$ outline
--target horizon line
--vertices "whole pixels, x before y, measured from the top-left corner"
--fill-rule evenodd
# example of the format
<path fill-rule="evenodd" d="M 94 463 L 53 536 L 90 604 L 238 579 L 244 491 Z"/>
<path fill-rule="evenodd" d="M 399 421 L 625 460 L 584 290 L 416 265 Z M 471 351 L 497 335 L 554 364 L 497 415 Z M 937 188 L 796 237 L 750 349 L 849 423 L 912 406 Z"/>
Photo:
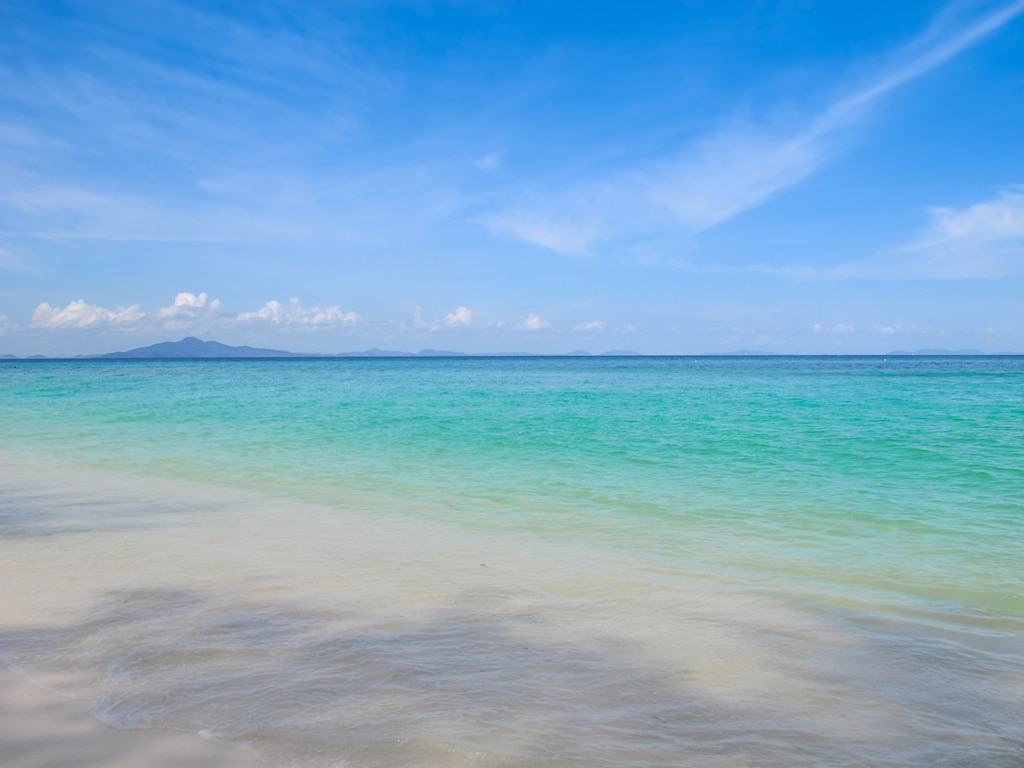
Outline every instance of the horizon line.
<path fill-rule="evenodd" d="M 114 353 L 67 357 L 38 355 L 23 356 L 5 355 L 0 357 L 0 363 L 81 362 L 85 363 L 98 362 L 139 362 L 262 361 L 277 362 L 323 360 L 373 360 L 413 361 L 432 360 L 491 359 L 580 359 L 593 358 L 616 359 L 645 358 L 890 358 L 925 358 L 1024 357 L 1024 352 L 893 351 L 889 352 L 848 352 L 844 353 L 816 352 L 769 352 L 747 353 L 740 352 L 670 353 L 585 353 L 459 353 L 424 355 L 416 353 L 403 353 L 383 355 L 369 355 L 357 353 L 318 354 L 290 353 L 283 355 L 225 356 L 185 356 L 121 357 Z"/>

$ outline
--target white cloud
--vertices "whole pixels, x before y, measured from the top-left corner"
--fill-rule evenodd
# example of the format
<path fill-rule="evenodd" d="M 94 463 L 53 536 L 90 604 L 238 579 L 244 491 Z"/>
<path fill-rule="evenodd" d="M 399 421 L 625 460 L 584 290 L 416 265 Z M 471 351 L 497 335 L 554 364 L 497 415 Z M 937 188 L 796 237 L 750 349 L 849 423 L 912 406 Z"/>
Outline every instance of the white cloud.
<path fill-rule="evenodd" d="M 892 91 L 933 70 L 1024 12 L 1024 0 L 1017 0 L 971 24 L 956 26 L 954 32 L 936 41 L 934 31 L 930 30 L 908 47 L 904 63 L 882 74 L 872 83 L 836 101 L 813 117 L 797 132 L 781 137 L 761 132 L 727 132 L 704 142 L 663 172 L 664 178 L 651 187 L 654 199 L 669 208 L 686 224 L 695 231 L 709 228 L 765 201 L 776 193 L 801 181 L 818 170 L 837 151 L 834 143 L 840 132 L 861 118 L 869 107 Z"/>
<path fill-rule="evenodd" d="M 138 305 L 109 309 L 87 303 L 82 298 L 70 302 L 64 308 L 54 307 L 46 302 L 40 303 L 33 312 L 32 326 L 36 328 L 51 329 L 87 329 L 107 326 L 112 327 L 135 327 L 146 317 Z"/>
<path fill-rule="evenodd" d="M 775 266 L 753 264 L 737 267 L 725 267 L 714 265 L 680 264 L 681 269 L 714 274 L 756 274 L 795 280 L 912 280 L 987 279 L 1024 275 L 1024 191 L 1014 188 L 1001 192 L 993 198 L 960 208 L 936 207 L 929 210 L 929 223 L 920 234 L 902 245 L 861 259 L 829 267 L 796 264 Z"/>
<path fill-rule="evenodd" d="M 206 292 L 201 292 L 197 295 L 190 292 L 178 292 L 172 304 L 159 310 L 158 316 L 162 318 L 174 317 L 180 315 L 191 315 L 199 310 L 206 309 L 214 311 L 219 310 L 220 304 L 218 298 L 208 302 L 208 296 Z"/>
<path fill-rule="evenodd" d="M 846 323 L 837 323 L 831 326 L 827 326 L 821 323 L 816 323 L 811 327 L 815 333 L 831 333 L 842 334 L 855 332 L 856 328 L 855 325 Z"/>
<path fill-rule="evenodd" d="M 779 138 L 755 130 L 723 132 L 704 141 L 685 154 L 653 172 L 646 193 L 651 201 L 670 210 L 687 229 L 697 232 L 710 228 L 763 202 L 780 190 L 793 185 L 814 173 L 823 163 L 829 151 L 824 140 L 828 136 L 812 128 L 790 137 Z"/>
<path fill-rule="evenodd" d="M 944 207 L 932 209 L 930 225 L 926 233 L 903 249 L 908 256 L 901 266 L 900 259 L 890 261 L 891 267 L 923 276 L 942 278 L 972 278 L 995 277 L 1024 273 L 1024 192 L 1016 190 L 1002 192 L 993 199 L 973 204 L 961 209 Z"/>
<path fill-rule="evenodd" d="M 472 312 L 467 306 L 460 306 L 445 316 L 445 323 L 450 327 L 467 327 L 471 325 L 472 321 Z"/>
<path fill-rule="evenodd" d="M 603 320 L 591 320 L 580 323 L 573 327 L 575 331 L 588 332 L 602 332 L 606 330 L 607 326 L 607 322 Z"/>
<path fill-rule="evenodd" d="M 0 314 L 0 335 L 2 335 L 11 327 L 11 323 L 7 315 Z"/>
<path fill-rule="evenodd" d="M 892 324 L 876 324 L 871 327 L 874 332 L 884 335 L 892 335 L 910 333 L 922 333 L 923 329 L 917 326 L 912 325 Z"/>
<path fill-rule="evenodd" d="M 529 313 L 527 317 L 523 322 L 521 327 L 526 330 L 533 331 L 538 331 L 550 327 L 550 323 L 542 318 L 538 313 Z"/>
<path fill-rule="evenodd" d="M 1024 191 L 1006 190 L 992 199 L 976 203 L 963 208 L 938 207 L 931 210 L 929 225 L 922 234 L 897 249 L 844 265 L 825 273 L 825 277 L 873 279 L 982 279 L 1024 274 Z"/>
<path fill-rule="evenodd" d="M 461 328 L 470 327 L 473 322 L 473 314 L 471 309 L 465 306 L 460 306 L 448 313 L 440 320 L 428 320 L 424 318 L 421 306 L 415 306 L 413 312 L 412 329 L 417 331 L 436 332 L 448 328 Z M 406 324 L 400 324 L 403 329 Z"/>
<path fill-rule="evenodd" d="M 359 319 L 357 313 L 343 311 L 340 306 L 314 307 L 304 308 L 298 298 L 292 298 L 286 306 L 276 300 L 267 301 L 259 310 L 237 314 L 236 320 L 245 323 L 263 323 L 279 326 L 297 327 L 311 329 L 352 326 L 356 325 Z"/>
<path fill-rule="evenodd" d="M 206 292 L 201 292 L 197 295 L 190 292 L 178 292 L 171 305 L 161 308 L 156 315 L 164 321 L 164 327 L 178 329 L 187 327 L 197 321 L 203 319 L 215 318 L 220 308 L 220 303 L 218 299 L 209 300 Z"/>
<path fill-rule="evenodd" d="M 422 307 L 416 305 L 413 310 L 413 316 L 412 327 L 414 330 L 427 331 L 434 331 L 440 329 L 440 324 L 437 322 L 426 321 L 423 316 Z"/>
<path fill-rule="evenodd" d="M 898 64 L 879 74 L 874 81 L 852 91 L 804 119 L 798 127 L 779 131 L 762 126 L 726 128 L 656 162 L 633 169 L 608 173 L 574 189 L 544 192 L 543 202 L 532 206 L 545 212 L 539 215 L 522 206 L 483 219 L 491 229 L 557 252 L 573 255 L 587 252 L 599 239 L 633 233 L 645 237 L 650 230 L 667 226 L 697 234 L 768 201 L 771 197 L 814 174 L 842 149 L 840 139 L 880 98 L 936 68 L 1024 12 L 1024 0 L 1017 0 L 975 20 L 953 19 L 946 15 L 901 51 Z"/>
<path fill-rule="evenodd" d="M 603 235 L 602 229 L 592 222 L 582 221 L 571 216 L 555 217 L 520 211 L 512 211 L 483 218 L 484 224 L 494 232 L 509 235 L 520 240 L 557 252 L 569 255 L 582 255 Z"/>
<path fill-rule="evenodd" d="M 977 203 L 961 210 L 940 207 L 933 209 L 932 229 L 938 242 L 962 241 L 985 242 L 997 240 L 1024 240 L 1024 192 L 1014 190 L 1003 192 L 993 200 Z"/>

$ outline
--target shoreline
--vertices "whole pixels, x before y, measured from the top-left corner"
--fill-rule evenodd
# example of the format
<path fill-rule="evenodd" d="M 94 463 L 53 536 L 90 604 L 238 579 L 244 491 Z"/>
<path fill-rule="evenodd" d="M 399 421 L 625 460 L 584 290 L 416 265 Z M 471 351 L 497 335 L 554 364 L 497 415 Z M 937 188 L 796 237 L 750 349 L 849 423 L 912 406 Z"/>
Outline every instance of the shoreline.
<path fill-rule="evenodd" d="M 91 713 L 86 702 L 43 688 L 6 666 L 0 666 L 0 750 L 5 768 L 137 768 L 141 766 L 188 766 L 192 768 L 256 768 L 263 765 L 254 755 L 239 747 L 233 747 L 192 734 L 161 729 L 119 730 L 104 724 Z"/>
<path fill-rule="evenodd" d="M 0 666 L 0 753 L 13 768 L 311 765 L 472 765 L 481 756 L 512 766 L 529 766 L 556 750 L 560 767 L 591 765 L 594 754 L 612 755 L 611 765 L 679 766 L 679 744 L 691 744 L 685 765 L 716 767 L 725 749 L 757 754 L 762 766 L 814 765 L 822 755 L 838 765 L 862 765 L 870 742 L 909 765 L 928 765 L 970 739 L 970 752 L 997 762 L 1016 749 L 1007 710 L 1016 702 L 1013 631 L 981 632 L 957 613 L 933 633 L 915 617 L 873 600 L 851 610 L 836 609 L 827 590 L 790 590 L 736 578 L 726 569 L 701 574 L 692 557 L 673 564 L 588 545 L 464 528 L 448 521 L 322 505 L 246 490 L 21 455 L 0 472 L 0 600 L 4 607 L 0 648 L 13 671 Z M 964 709 L 902 669 L 950 668 L 935 640 L 949 641 L 950 633 L 973 652 L 960 662 L 959 691 L 973 699 L 995 726 L 963 725 Z M 939 716 L 960 740 L 936 741 L 925 755 L 917 750 Z M 758 738 L 767 726 L 782 737 Z"/>

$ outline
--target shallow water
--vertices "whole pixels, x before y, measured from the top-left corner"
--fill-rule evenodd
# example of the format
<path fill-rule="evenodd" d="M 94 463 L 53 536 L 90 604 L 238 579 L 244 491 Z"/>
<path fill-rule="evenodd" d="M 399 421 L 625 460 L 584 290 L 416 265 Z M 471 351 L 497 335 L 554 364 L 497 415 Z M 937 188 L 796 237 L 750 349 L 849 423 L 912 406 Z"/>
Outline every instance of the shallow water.
<path fill-rule="evenodd" d="M 173 727 L 249 744 L 274 766 L 475 765 L 570 766 L 1021 765 L 1024 750 L 1024 359 L 643 359 L 0 363 L 0 577 L 3 600 L 0 654 L 26 671 L 73 671 L 102 720 L 124 727 Z"/>

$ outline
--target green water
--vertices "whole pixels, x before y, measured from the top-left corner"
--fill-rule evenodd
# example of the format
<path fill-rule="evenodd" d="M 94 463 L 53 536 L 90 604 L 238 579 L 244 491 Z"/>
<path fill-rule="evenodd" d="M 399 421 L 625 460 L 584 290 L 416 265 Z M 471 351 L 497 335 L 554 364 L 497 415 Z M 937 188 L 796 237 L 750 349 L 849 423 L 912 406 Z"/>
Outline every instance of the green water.
<path fill-rule="evenodd" d="M 331 503 L 379 503 L 390 511 L 443 516 L 462 524 L 584 540 L 661 557 L 687 559 L 779 578 L 822 580 L 844 586 L 954 601 L 980 611 L 1021 610 L 1020 564 L 1024 561 L 1024 358 L 745 358 L 544 359 L 8 363 L 0 366 L 0 450 L 50 455 L 79 462 L 265 489 Z"/>

